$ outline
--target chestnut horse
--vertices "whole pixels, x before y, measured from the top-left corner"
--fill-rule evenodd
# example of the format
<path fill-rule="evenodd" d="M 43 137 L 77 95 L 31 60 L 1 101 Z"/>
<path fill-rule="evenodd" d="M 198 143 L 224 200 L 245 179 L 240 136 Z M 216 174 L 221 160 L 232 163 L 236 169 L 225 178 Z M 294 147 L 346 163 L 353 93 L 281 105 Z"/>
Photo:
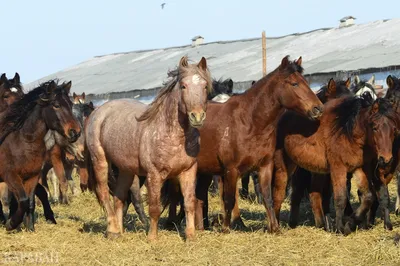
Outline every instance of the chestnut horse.
<path fill-rule="evenodd" d="M 123 206 L 135 175 L 146 176 L 149 199 L 150 228 L 148 236 L 149 240 L 157 239 L 157 227 L 161 211 L 160 204 L 161 188 L 165 180 L 169 178 L 178 177 L 184 197 L 184 203 L 186 215 L 186 236 L 189 240 L 194 237 L 195 233 L 194 213 L 195 209 L 195 189 L 197 165 L 196 158 L 200 148 L 199 144 L 200 138 L 199 129 L 206 119 L 207 91 L 212 89 L 212 84 L 205 57 L 197 64 L 189 64 L 187 57 L 183 57 L 180 61 L 177 69 L 168 73 L 171 79 L 159 93 L 156 98 L 149 107 L 135 100 L 114 100 L 106 103 L 95 110 L 88 118 L 85 129 L 86 142 L 95 176 L 90 174 L 91 183 L 95 188 L 96 195 L 102 207 L 104 207 L 107 215 L 107 236 L 111 237 L 120 235 L 123 231 Z M 120 171 L 114 192 L 114 209 L 111 205 L 108 183 L 109 171 L 111 164 L 115 165 Z"/>
<path fill-rule="evenodd" d="M 26 213 L 26 225 L 28 230 L 34 230 L 33 217 L 33 208 L 34 206 L 33 193 L 38 182 L 40 173 L 46 154 L 46 149 L 44 141 L 44 137 L 49 129 L 55 130 L 64 136 L 71 142 L 76 141 L 80 134 L 80 126 L 72 114 L 72 103 L 68 96 L 69 91 L 69 87 L 64 84 L 58 86 L 53 80 L 42 84 L 38 87 L 26 94 L 18 101 L 12 104 L 6 112 L 1 122 L 0 153 L 0 177 L 14 194 L 18 202 L 18 209 L 6 223 L 6 229 L 9 230 L 15 229 L 22 221 Z"/>
<path fill-rule="evenodd" d="M 73 104 L 84 104 L 85 102 L 85 92 L 84 92 L 80 95 L 75 94 L 77 93 L 73 93 Z"/>
<path fill-rule="evenodd" d="M 279 122 L 279 135 L 277 150 L 275 154 L 275 183 L 274 208 L 277 216 L 279 214 L 281 204 L 284 198 L 288 175 L 293 173 L 297 165 L 312 172 L 322 174 L 330 174 L 333 188 L 336 213 L 336 230 L 347 234 L 354 230 L 363 220 L 372 203 L 372 194 L 369 188 L 369 183 L 366 175 L 362 169 L 365 161 L 365 156 L 372 154 L 364 151 L 369 150 L 376 154 L 377 159 L 381 158 L 387 164 L 392 160 L 392 145 L 395 129 L 395 114 L 386 100 L 378 99 L 371 105 L 372 97 L 368 94 L 367 100 L 363 97 L 347 96 L 332 100 L 325 104 L 325 111 L 321 118 L 320 123 L 314 123 L 292 112 L 285 113 Z M 359 189 L 361 193 L 361 204 L 350 221 L 343 225 L 343 215 L 347 200 L 346 189 L 347 173 L 352 173 L 357 177 Z"/>
<path fill-rule="evenodd" d="M 207 113 L 208 119 L 200 130 L 201 137 L 201 146 L 198 158 L 198 177 L 196 191 L 198 202 L 196 209 L 196 227 L 204 229 L 203 216 L 207 227 L 208 223 L 208 188 L 214 175 L 222 175 L 223 187 L 220 191 L 223 195 L 223 211 L 224 215 L 223 230 L 228 232 L 231 222 L 232 210 L 235 206 L 234 218 L 241 221 L 237 203 L 235 207 L 237 181 L 241 174 L 254 170 L 258 170 L 262 192 L 269 222 L 268 229 L 273 232 L 278 230 L 278 225 L 273 210 L 270 185 L 272 180 L 273 156 L 275 149 L 276 129 L 277 121 L 285 109 L 291 109 L 312 119 L 318 119 L 322 113 L 322 104 L 309 87 L 302 74 L 301 57 L 296 61 L 290 62 L 287 56 L 282 59 L 281 65 L 275 70 L 257 82 L 248 90 L 242 94 L 232 96 L 226 103 L 217 103 L 209 102 Z M 221 121 L 221 117 L 227 118 Z"/>

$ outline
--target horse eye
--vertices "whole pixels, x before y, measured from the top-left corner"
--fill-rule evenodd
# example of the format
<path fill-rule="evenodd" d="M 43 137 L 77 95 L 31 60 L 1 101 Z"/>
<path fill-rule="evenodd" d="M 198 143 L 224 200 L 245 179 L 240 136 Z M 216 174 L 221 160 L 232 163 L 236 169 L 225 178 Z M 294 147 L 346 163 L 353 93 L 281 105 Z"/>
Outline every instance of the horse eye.
<path fill-rule="evenodd" d="M 295 87 L 298 87 L 298 83 L 292 83 L 291 85 Z"/>
<path fill-rule="evenodd" d="M 9 95 L 4 95 L 3 98 L 5 99 L 9 98 Z"/>
<path fill-rule="evenodd" d="M 206 84 L 205 89 L 208 90 L 208 85 L 207 86 Z"/>
<path fill-rule="evenodd" d="M 377 126 L 376 128 L 375 126 L 373 129 L 374 132 L 377 132 L 378 130 Z"/>
<path fill-rule="evenodd" d="M 185 89 L 187 88 L 183 85 L 181 85 L 180 89 Z"/>
<path fill-rule="evenodd" d="M 57 109 L 60 108 L 60 104 L 56 103 L 53 103 L 53 107 Z"/>

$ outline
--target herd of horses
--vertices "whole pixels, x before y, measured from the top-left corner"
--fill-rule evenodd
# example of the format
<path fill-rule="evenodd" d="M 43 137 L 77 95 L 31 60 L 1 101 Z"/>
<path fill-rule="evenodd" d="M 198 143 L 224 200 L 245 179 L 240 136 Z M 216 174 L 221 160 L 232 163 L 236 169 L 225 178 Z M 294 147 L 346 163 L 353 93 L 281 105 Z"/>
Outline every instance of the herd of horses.
<path fill-rule="evenodd" d="M 60 183 L 52 189 L 59 203 L 69 204 L 68 187 L 75 193 L 79 193 L 71 177 L 74 169 L 79 173 L 81 190 L 94 192 L 107 217 L 106 237 L 119 237 L 124 232 L 123 223 L 129 204 L 133 204 L 140 220 L 147 226 L 148 222 L 142 203 L 140 188 L 146 184 L 150 218 L 148 240 L 156 240 L 159 219 L 163 209 L 168 208 L 167 226 L 179 224 L 185 219 L 185 235 L 187 239 L 195 238 L 195 230 L 209 229 L 208 204 L 209 191 L 221 195 L 222 231 L 227 232 L 234 227 L 245 227 L 240 215 L 238 196 L 248 197 L 249 175 L 253 176 L 258 201 L 264 204 L 267 218 L 266 231 L 278 232 L 281 205 L 290 186 L 291 205 L 289 226 L 297 226 L 301 200 L 308 192 L 315 220 L 315 226 L 347 235 L 359 228 L 369 228 L 374 224 L 377 208 L 381 208 L 385 228 L 391 230 L 388 184 L 398 171 L 400 139 L 399 135 L 400 117 L 400 80 L 392 76 L 387 77 L 388 93 L 378 93 L 372 77 L 370 81 L 332 79 L 316 93 L 312 91 L 303 75 L 302 58 L 292 61 L 286 55 L 275 70 L 256 82 L 245 93 L 233 94 L 233 80 L 213 80 L 204 57 L 198 63 L 190 64 L 187 57 L 182 57 L 176 69 L 168 72 L 168 80 L 150 105 L 131 99 L 113 100 L 95 108 L 92 102 L 86 103 L 84 94 L 70 96 L 71 82 L 48 81 L 24 94 L 18 73 L 10 80 L 3 74 L 0 79 L 0 198 L 0 219 L 8 230 L 15 230 L 23 221 L 27 230 L 34 230 L 35 194 L 42 203 L 46 220 L 56 223 L 48 196 L 50 171 Z M 361 205 L 354 211 L 349 201 L 350 180 L 355 177 Z M 332 191 L 336 214 L 334 224 L 329 215 Z M 241 177 L 243 189 L 239 191 L 237 184 Z"/>

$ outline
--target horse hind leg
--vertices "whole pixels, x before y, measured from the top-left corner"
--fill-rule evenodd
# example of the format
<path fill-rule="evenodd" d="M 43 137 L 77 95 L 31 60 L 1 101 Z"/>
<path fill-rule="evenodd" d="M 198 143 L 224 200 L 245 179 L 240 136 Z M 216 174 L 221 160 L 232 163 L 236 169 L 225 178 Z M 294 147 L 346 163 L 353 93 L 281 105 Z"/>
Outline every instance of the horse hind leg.
<path fill-rule="evenodd" d="M 45 189 L 39 182 L 35 190 L 35 194 L 40 200 L 42 204 L 46 221 L 51 222 L 49 223 L 57 224 L 54 215 L 54 213 L 49 202 L 47 191 Z"/>
<path fill-rule="evenodd" d="M 108 177 L 109 167 L 104 152 L 102 148 L 98 146 L 96 150 L 92 151 L 90 156 L 92 161 L 94 173 L 95 193 L 100 204 L 106 212 L 107 220 L 107 226 L 106 237 L 112 238 L 120 236 L 120 231 L 114 209 L 111 203 L 110 198 L 110 190 L 108 184 Z"/>
<path fill-rule="evenodd" d="M 199 230 L 204 230 L 204 229 L 209 227 L 208 210 L 208 188 L 213 180 L 213 176 L 208 174 L 201 174 L 199 173 L 198 175 L 196 187 L 196 199 L 197 197 L 196 206 L 196 212 L 195 216 L 196 224 L 196 229 Z M 223 189 L 219 188 L 219 194 L 223 193 Z M 220 183 L 220 181 L 217 182 Z"/>
<path fill-rule="evenodd" d="M 153 241 L 157 239 L 158 229 L 158 223 L 161 213 L 160 201 L 161 197 L 161 191 L 163 179 L 159 173 L 155 171 L 148 173 L 147 185 L 148 193 L 149 212 L 150 220 L 150 225 L 148 235 L 148 240 Z"/>
<path fill-rule="evenodd" d="M 0 209 L 0 223 L 5 223 L 10 210 L 10 195 L 7 184 L 5 182 L 1 182 L 3 183 L 0 183 L 0 202 L 1 200 Z"/>
<path fill-rule="evenodd" d="M 7 183 L 10 189 L 14 194 L 18 206 L 14 210 L 13 206 L 10 206 L 10 217 L 7 221 L 5 226 L 7 231 L 15 230 L 22 222 L 23 218 L 29 207 L 29 198 L 26 193 L 23 185 L 22 180 L 18 175 L 13 175 L 11 174 L 4 179 L 8 181 Z"/>
<path fill-rule="evenodd" d="M 115 213 L 119 227 L 119 231 L 122 235 L 123 231 L 123 213 L 124 205 L 127 199 L 128 195 L 129 188 L 132 186 L 133 178 L 132 174 L 128 173 L 124 173 L 123 171 L 119 171 L 119 175 L 116 181 L 116 185 L 114 191 L 113 190 L 114 198 L 114 207 Z"/>
<path fill-rule="evenodd" d="M 346 169 L 337 168 L 333 168 L 331 172 L 331 181 L 333 189 L 334 198 L 336 214 L 336 230 L 341 233 L 344 233 L 344 226 L 343 221 L 344 211 L 346 204 L 347 199 L 346 182 Z"/>
<path fill-rule="evenodd" d="M 324 216 L 325 216 L 323 208 L 323 201 L 322 196 L 323 192 L 323 188 L 325 180 L 325 175 L 313 174 L 312 175 L 311 182 L 310 199 L 315 221 L 315 226 L 318 228 L 326 228 Z"/>
<path fill-rule="evenodd" d="M 138 215 L 139 219 L 143 225 L 147 227 L 148 223 L 148 220 L 144 211 L 143 202 L 141 198 L 140 189 L 140 181 L 138 176 L 135 176 L 131 187 L 130 188 L 130 192 L 131 200 L 134 206 L 135 210 Z"/>

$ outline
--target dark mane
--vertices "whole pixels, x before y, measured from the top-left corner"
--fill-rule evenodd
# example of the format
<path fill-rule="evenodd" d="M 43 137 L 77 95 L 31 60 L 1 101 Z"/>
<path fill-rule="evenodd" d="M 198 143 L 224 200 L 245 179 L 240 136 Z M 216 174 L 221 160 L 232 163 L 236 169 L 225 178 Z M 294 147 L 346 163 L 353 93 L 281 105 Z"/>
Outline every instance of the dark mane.
<path fill-rule="evenodd" d="M 39 102 L 39 99 L 44 92 L 45 94 L 47 88 L 53 80 L 51 80 L 41 84 L 36 88 L 32 90 L 26 94 L 18 101 L 12 104 L 6 112 L 2 122 L 2 131 L 0 143 L 4 140 L 7 135 L 14 131 L 21 129 L 25 122 L 32 112 L 32 111 Z M 58 86 L 53 94 L 66 93 L 62 86 Z"/>
<path fill-rule="evenodd" d="M 396 113 L 395 113 L 391 102 L 388 100 L 384 98 L 377 98 L 374 103 L 374 104 L 378 104 L 378 111 L 371 116 L 371 120 L 379 119 L 380 117 L 384 116 L 396 123 L 397 119 L 397 117 Z"/>
<path fill-rule="evenodd" d="M 216 96 L 222 93 L 230 95 L 232 95 L 233 91 L 233 83 L 232 79 L 229 78 L 224 80 L 221 78 L 217 80 L 215 79 L 213 79 L 212 83 L 213 88 L 213 92 L 209 93 L 208 96 L 208 100 L 210 100 Z"/>
<path fill-rule="evenodd" d="M 163 84 L 164 86 L 159 92 L 156 97 L 150 105 L 141 116 L 136 118 L 138 122 L 142 121 L 146 121 L 151 122 L 159 111 L 163 105 L 171 104 L 171 100 L 168 99 L 172 91 L 174 91 L 181 80 L 190 73 L 194 73 L 199 75 L 208 82 L 208 93 L 212 92 L 212 83 L 208 69 L 204 71 L 195 65 L 190 65 L 182 69 L 178 67 L 173 70 L 168 72 L 169 80 Z M 171 119 L 172 113 L 167 113 L 167 119 Z"/>
<path fill-rule="evenodd" d="M 357 118 L 363 108 L 370 106 L 372 104 L 369 93 L 368 98 L 364 97 L 360 97 L 350 96 L 345 98 L 339 105 L 335 107 L 333 111 L 336 115 L 336 117 L 333 124 L 332 133 L 335 134 L 337 133 L 345 135 L 350 141 L 353 141 L 353 133 Z"/>

